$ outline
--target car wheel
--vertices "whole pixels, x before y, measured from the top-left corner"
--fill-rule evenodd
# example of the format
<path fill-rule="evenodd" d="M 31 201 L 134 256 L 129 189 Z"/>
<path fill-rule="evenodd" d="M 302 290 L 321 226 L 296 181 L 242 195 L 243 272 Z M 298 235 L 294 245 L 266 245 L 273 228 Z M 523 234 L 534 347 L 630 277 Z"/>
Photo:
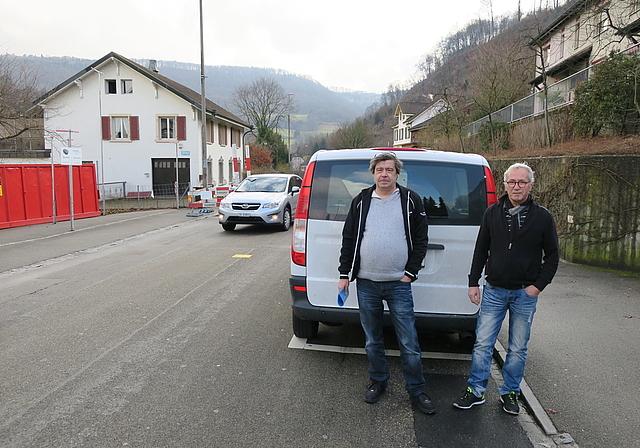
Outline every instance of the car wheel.
<path fill-rule="evenodd" d="M 226 231 L 232 231 L 235 229 L 236 225 L 237 224 L 231 223 L 224 223 L 223 225 L 222 223 L 222 228 Z"/>
<path fill-rule="evenodd" d="M 292 314 L 293 326 L 294 335 L 297 337 L 311 339 L 317 337 L 318 333 L 319 323 L 318 321 L 313 321 L 301 319 Z"/>
<path fill-rule="evenodd" d="M 283 221 L 280 227 L 281 231 L 286 231 L 290 229 L 291 223 L 291 211 L 289 207 L 286 207 L 283 213 Z"/>

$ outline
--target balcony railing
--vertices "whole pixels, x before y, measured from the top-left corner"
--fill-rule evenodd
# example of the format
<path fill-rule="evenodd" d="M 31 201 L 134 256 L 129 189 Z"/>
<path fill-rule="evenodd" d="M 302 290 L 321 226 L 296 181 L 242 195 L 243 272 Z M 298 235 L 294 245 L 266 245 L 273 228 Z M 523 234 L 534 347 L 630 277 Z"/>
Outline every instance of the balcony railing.
<path fill-rule="evenodd" d="M 463 135 L 469 136 L 476 135 L 483 124 L 491 119 L 492 122 L 514 123 L 523 119 L 543 114 L 546 110 L 548 111 L 563 107 L 573 103 L 575 98 L 575 91 L 578 85 L 587 80 L 596 66 L 600 63 L 605 61 L 601 61 L 582 70 L 547 87 L 547 106 L 545 109 L 545 100 L 544 91 L 534 93 L 514 103 L 488 115 L 467 125 L 462 127 Z M 639 44 L 637 44 L 620 52 L 620 53 L 637 51 Z"/>

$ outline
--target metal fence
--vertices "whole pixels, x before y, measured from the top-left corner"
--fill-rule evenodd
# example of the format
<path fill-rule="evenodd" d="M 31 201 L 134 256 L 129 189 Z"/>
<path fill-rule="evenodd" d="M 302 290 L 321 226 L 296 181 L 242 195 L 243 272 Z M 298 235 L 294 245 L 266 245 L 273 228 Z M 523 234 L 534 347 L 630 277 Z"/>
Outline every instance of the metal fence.
<path fill-rule="evenodd" d="M 190 189 L 190 183 L 170 184 L 142 185 L 129 186 L 125 182 L 104 183 L 104 184 L 104 205 L 106 209 L 115 210 L 166 208 L 173 208 L 188 207 L 188 201 L 187 194 Z"/>
<path fill-rule="evenodd" d="M 118 199 L 126 197 L 126 182 L 110 182 L 108 183 L 100 184 L 99 189 L 101 192 L 101 196 L 106 200 Z"/>
<path fill-rule="evenodd" d="M 476 135 L 479 131 L 482 124 L 488 121 L 496 122 L 513 123 L 526 118 L 542 114 L 545 112 L 545 102 L 544 91 L 535 93 L 515 102 L 508 106 L 490 114 L 463 127 L 463 135 L 469 136 Z M 573 103 L 575 98 L 574 94 L 577 86 L 588 79 L 592 72 L 592 69 L 600 63 L 605 61 L 601 61 L 547 87 L 547 111 L 566 106 Z M 620 53 L 637 51 L 640 46 L 640 44 L 636 44 L 619 52 Z"/>
<path fill-rule="evenodd" d="M 513 123 L 523 119 L 542 114 L 545 110 L 545 103 L 544 90 L 528 96 L 463 127 L 463 135 L 470 136 L 474 135 L 478 133 L 482 124 L 489 121 L 496 122 Z M 582 82 L 587 80 L 593 67 L 589 67 L 570 76 L 547 87 L 547 111 L 568 105 L 573 103 L 575 89 Z"/>

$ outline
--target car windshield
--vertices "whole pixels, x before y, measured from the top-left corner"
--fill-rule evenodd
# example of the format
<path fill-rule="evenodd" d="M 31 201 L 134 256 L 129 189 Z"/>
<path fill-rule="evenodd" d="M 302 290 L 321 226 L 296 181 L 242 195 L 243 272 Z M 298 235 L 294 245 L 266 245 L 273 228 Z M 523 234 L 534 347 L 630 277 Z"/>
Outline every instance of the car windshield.
<path fill-rule="evenodd" d="M 248 177 L 237 187 L 236 192 L 284 192 L 287 185 L 287 178 L 279 177 Z"/>

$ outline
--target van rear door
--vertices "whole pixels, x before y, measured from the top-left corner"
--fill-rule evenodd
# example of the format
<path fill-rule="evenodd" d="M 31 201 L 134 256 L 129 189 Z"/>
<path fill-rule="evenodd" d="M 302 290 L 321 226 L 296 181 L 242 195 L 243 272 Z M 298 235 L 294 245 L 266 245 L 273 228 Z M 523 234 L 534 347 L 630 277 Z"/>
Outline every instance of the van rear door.
<path fill-rule="evenodd" d="M 447 161 L 425 160 L 427 152 L 402 153 L 404 167 L 397 182 L 417 192 L 422 197 L 429 219 L 429 247 L 423 268 L 413 286 L 415 313 L 427 313 L 455 315 L 474 315 L 478 308 L 467 299 L 467 278 L 475 241 L 483 213 L 487 206 L 487 198 L 483 158 L 471 159 L 474 163 L 463 163 Z M 341 240 L 341 232 L 352 198 L 362 190 L 374 184 L 368 168 L 369 160 L 319 160 L 316 163 L 310 199 L 307 226 L 307 297 L 312 305 L 320 307 L 337 307 L 336 299 L 338 274 L 337 270 Z M 349 298 L 345 304 L 346 308 L 357 308 L 355 284 L 352 284 Z"/>

